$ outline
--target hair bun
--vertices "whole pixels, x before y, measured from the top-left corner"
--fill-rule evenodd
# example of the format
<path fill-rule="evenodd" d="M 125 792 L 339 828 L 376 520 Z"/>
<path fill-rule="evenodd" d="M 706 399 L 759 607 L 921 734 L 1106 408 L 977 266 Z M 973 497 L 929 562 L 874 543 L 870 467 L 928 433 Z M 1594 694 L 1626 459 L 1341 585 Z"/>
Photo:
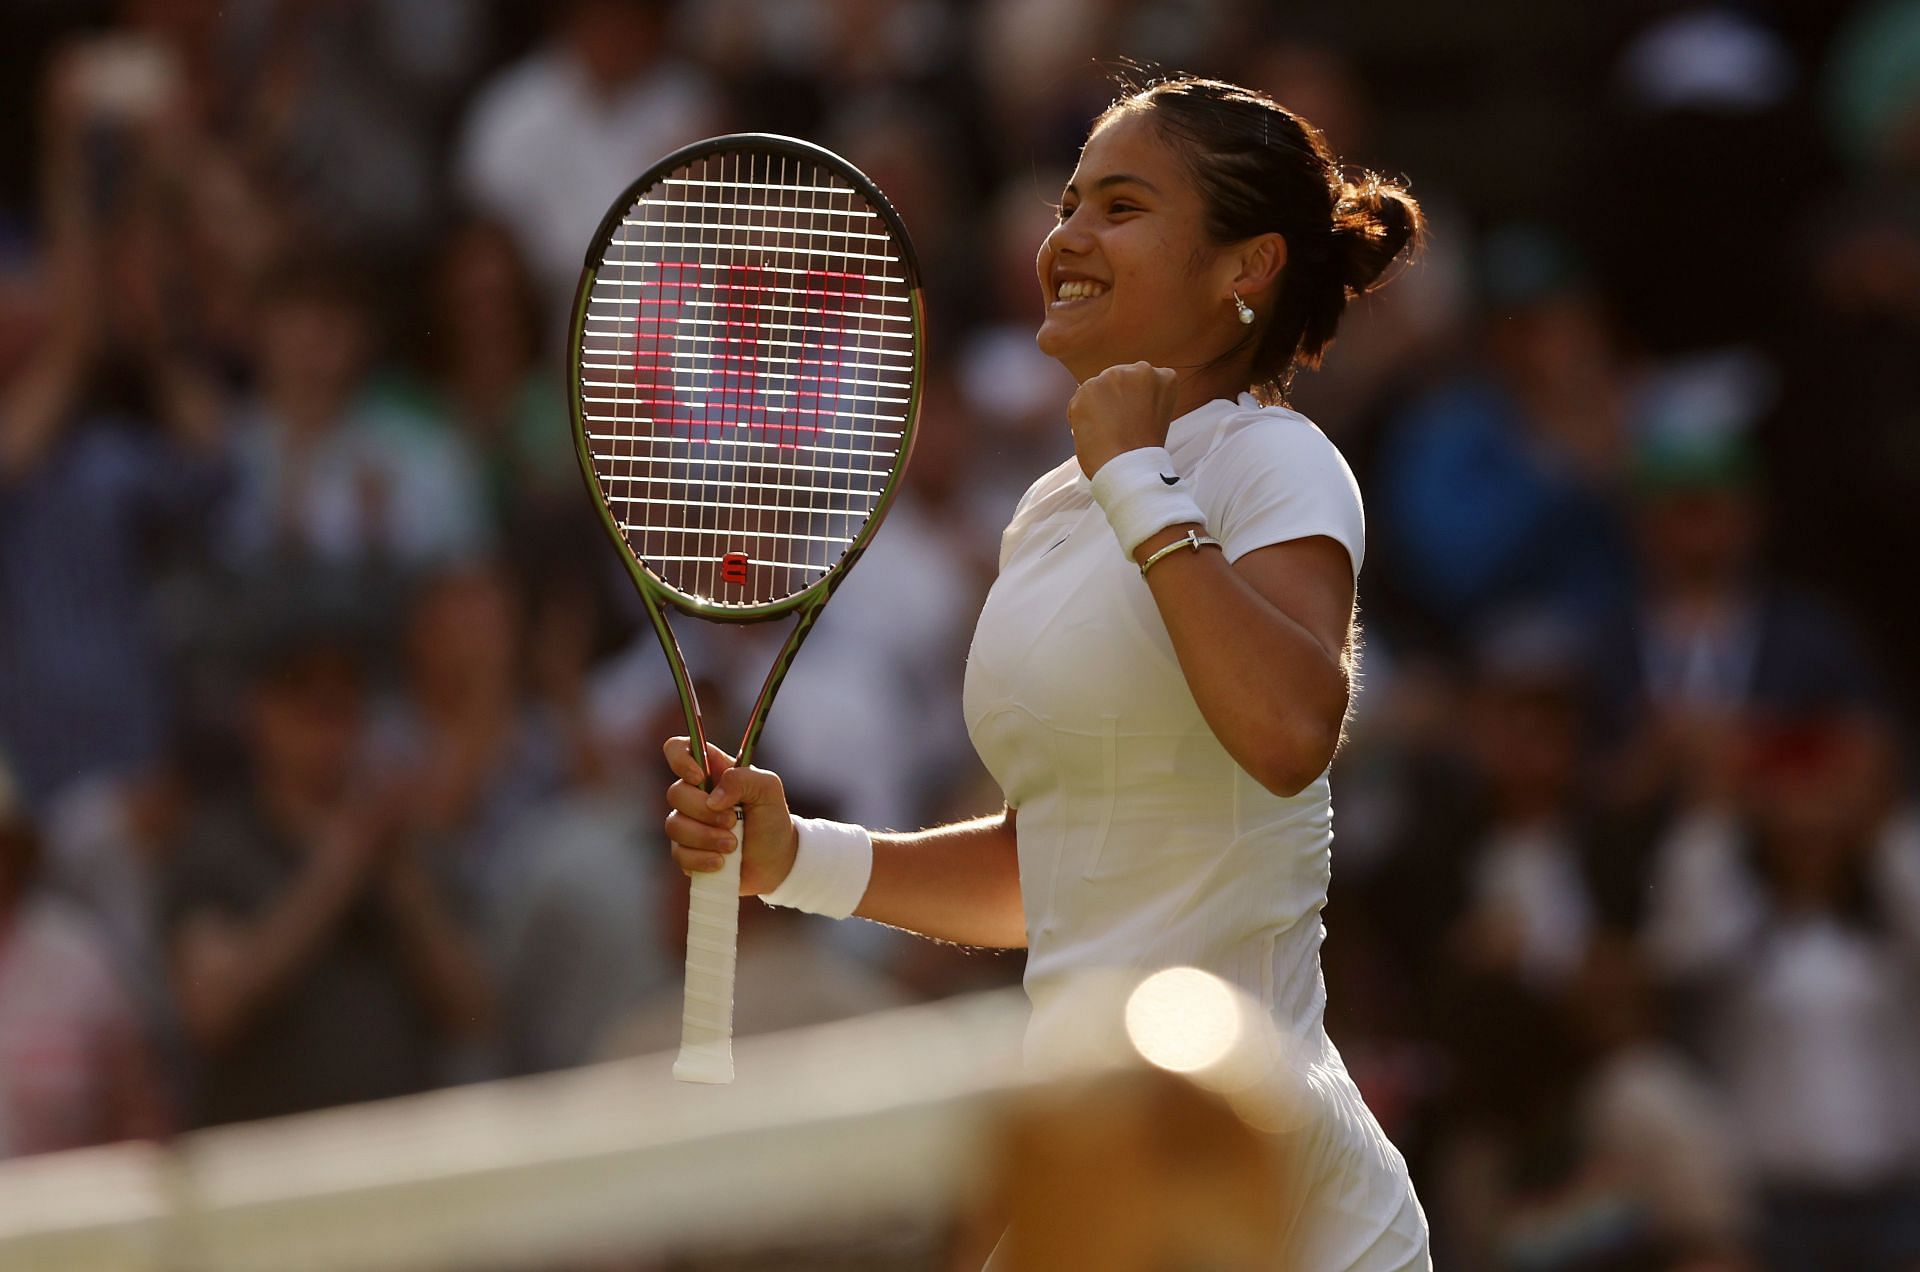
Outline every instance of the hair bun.
<path fill-rule="evenodd" d="M 1349 296 L 1361 296 L 1378 286 L 1388 266 L 1404 252 L 1416 251 L 1426 228 L 1420 207 L 1403 186 L 1368 171 L 1359 182 L 1344 181 L 1338 186 L 1332 228 L 1340 281 Z"/>

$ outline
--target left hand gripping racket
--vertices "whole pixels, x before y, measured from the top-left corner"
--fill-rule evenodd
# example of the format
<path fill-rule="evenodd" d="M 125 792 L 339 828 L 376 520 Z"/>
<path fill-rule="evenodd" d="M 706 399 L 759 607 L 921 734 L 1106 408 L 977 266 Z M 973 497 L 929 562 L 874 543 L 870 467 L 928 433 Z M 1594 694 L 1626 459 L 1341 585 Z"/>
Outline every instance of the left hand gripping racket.
<path fill-rule="evenodd" d="M 923 305 L 917 261 L 899 216 L 872 182 L 843 158 L 805 141 L 742 133 L 702 141 L 668 155 L 631 185 L 610 208 L 587 252 L 571 327 L 571 405 L 580 462 L 607 529 L 619 546 L 670 664 L 696 754 L 705 757 L 705 736 L 691 678 L 667 619 L 669 609 L 720 623 L 748 623 L 798 615 L 749 715 L 737 756 L 749 765 L 776 688 L 829 598 L 868 543 L 898 486 L 912 444 L 921 394 Z M 680 1080 L 723 1084 L 733 1078 L 731 1040 L 743 823 L 735 821 L 736 846 L 722 870 L 692 878 L 682 1047 L 673 1072 Z"/>

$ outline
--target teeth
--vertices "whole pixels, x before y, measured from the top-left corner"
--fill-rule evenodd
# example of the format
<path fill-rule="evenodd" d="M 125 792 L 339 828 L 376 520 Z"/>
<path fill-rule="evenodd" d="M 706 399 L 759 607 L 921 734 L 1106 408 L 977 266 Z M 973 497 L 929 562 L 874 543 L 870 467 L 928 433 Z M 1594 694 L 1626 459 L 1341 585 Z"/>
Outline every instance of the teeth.
<path fill-rule="evenodd" d="M 1090 280 L 1068 280 L 1059 284 L 1056 294 L 1057 299 L 1063 301 L 1090 298 L 1104 293 L 1107 289 L 1106 284 Z"/>

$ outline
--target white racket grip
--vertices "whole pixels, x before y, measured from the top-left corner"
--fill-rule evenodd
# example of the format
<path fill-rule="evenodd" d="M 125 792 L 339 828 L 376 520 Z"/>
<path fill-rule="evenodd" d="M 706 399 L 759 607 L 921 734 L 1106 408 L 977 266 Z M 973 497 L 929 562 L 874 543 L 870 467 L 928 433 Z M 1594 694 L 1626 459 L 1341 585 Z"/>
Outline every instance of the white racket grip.
<path fill-rule="evenodd" d="M 735 1078 L 731 1046 L 737 948 L 744 814 L 737 809 L 733 829 L 735 846 L 720 870 L 691 876 L 691 883 L 681 1049 L 672 1074 L 679 1081 L 713 1084 L 728 1084 Z"/>

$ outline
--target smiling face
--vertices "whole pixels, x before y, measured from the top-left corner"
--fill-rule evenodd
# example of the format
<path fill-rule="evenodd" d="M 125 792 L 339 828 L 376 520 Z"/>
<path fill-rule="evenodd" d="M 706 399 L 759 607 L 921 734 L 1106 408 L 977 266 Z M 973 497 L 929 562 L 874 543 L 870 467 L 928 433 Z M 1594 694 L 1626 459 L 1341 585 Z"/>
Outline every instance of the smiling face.
<path fill-rule="evenodd" d="M 1043 241 L 1035 261 L 1045 309 L 1036 343 L 1083 382 L 1111 366 L 1142 360 L 1184 371 L 1208 365 L 1242 336 L 1229 295 L 1242 271 L 1236 253 L 1213 243 L 1204 230 L 1205 206 L 1184 163 L 1147 117 L 1134 113 L 1115 116 L 1091 135 L 1062 197 L 1059 222 Z"/>

